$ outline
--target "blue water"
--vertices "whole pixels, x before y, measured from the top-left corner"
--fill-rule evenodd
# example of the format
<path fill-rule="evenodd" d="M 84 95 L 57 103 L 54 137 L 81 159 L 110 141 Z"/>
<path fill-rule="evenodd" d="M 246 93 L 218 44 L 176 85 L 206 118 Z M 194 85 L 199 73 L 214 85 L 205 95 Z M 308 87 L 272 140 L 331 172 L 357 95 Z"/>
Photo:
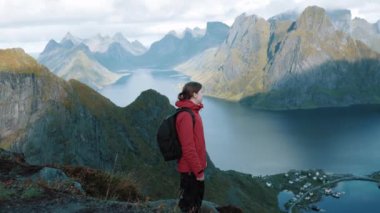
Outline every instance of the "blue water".
<path fill-rule="evenodd" d="M 310 110 L 301 110 L 277 112 L 250 109 L 240 104 L 207 97 L 204 100 L 204 108 L 201 113 L 204 123 L 207 149 L 210 156 L 215 165 L 224 170 L 231 169 L 255 175 L 262 175 L 286 172 L 291 169 L 323 169 L 329 172 L 339 173 L 368 174 L 374 171 L 380 170 L 380 157 L 379 153 L 380 147 L 380 108 L 376 106 L 367 106 Z M 142 91 L 152 88 L 167 96 L 173 105 L 182 86 L 189 78 L 172 70 L 134 70 L 117 84 L 109 86 L 99 92 L 119 106 L 125 106 L 132 102 Z"/>
<path fill-rule="evenodd" d="M 280 192 L 278 195 L 278 206 L 280 210 L 285 212 L 287 211 L 284 205 L 295 196 L 293 192 L 285 190 L 285 191 Z"/>
<path fill-rule="evenodd" d="M 334 191 L 345 192 L 338 200 L 330 196 L 324 197 L 320 203 L 316 204 L 319 207 L 326 210 L 326 212 L 333 213 L 376 213 L 380 212 L 380 188 L 379 190 L 376 183 L 358 181 L 352 181 L 348 182 L 342 182 L 338 184 Z M 313 212 L 312 210 L 307 212 Z"/>

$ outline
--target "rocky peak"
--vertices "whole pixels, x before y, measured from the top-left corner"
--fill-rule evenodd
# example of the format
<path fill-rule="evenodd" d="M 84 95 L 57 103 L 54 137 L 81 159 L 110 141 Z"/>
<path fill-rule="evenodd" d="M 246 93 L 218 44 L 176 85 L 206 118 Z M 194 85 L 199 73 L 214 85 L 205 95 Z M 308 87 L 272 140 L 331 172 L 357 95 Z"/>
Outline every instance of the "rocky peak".
<path fill-rule="evenodd" d="M 52 51 L 60 47 L 60 44 L 53 39 L 51 39 L 46 46 L 41 54 L 44 54 Z"/>
<path fill-rule="evenodd" d="M 217 35 L 221 34 L 225 35 L 228 30 L 229 30 L 229 26 L 221 22 L 207 22 L 206 33 L 206 35 Z"/>
<path fill-rule="evenodd" d="M 132 55 L 129 51 L 125 49 L 121 43 L 117 42 L 112 42 L 108 47 L 108 48 L 106 52 L 113 55 L 113 57 L 123 57 L 121 58 L 128 56 L 126 55 L 130 56 Z"/>
<path fill-rule="evenodd" d="M 352 17 L 351 12 L 352 11 L 344 9 L 340 9 L 338 10 L 329 10 L 326 12 L 330 19 L 332 23 L 336 28 L 337 29 L 344 32 L 349 33 L 351 32 L 351 21 Z"/>
<path fill-rule="evenodd" d="M 362 18 L 358 17 L 356 17 L 352 20 L 353 24 L 360 26 L 361 25 L 370 25 L 370 23 L 366 20 Z"/>
<path fill-rule="evenodd" d="M 74 45 L 76 45 L 82 42 L 82 40 L 74 36 L 69 32 L 68 32 L 61 41 L 61 45 L 62 44 L 67 41 L 71 41 Z"/>
<path fill-rule="evenodd" d="M 72 40 L 64 40 L 60 42 L 61 46 L 62 47 L 63 47 L 67 49 L 70 49 L 75 46 L 75 45 Z"/>
<path fill-rule="evenodd" d="M 172 30 L 168 32 L 165 36 L 166 37 L 174 37 L 179 38 L 180 37 L 176 31 L 174 30 Z"/>
<path fill-rule="evenodd" d="M 206 31 L 206 30 L 198 28 L 200 27 L 195 27 L 192 31 L 193 36 L 196 37 L 203 37 L 205 35 Z"/>
<path fill-rule="evenodd" d="M 378 30 L 376 24 L 372 24 L 370 23 L 366 20 L 361 18 L 355 17 L 352 21 L 352 26 L 353 30 L 359 31 L 363 31 L 362 33 L 368 32 L 369 33 L 377 34 Z"/>
<path fill-rule="evenodd" d="M 262 31 L 266 31 L 267 27 L 269 30 L 269 24 L 266 20 L 255 15 L 253 15 L 247 16 L 244 12 L 243 14 L 237 17 L 230 30 L 226 41 L 229 47 L 236 47 L 240 45 L 244 45 L 248 44 L 246 42 L 252 41 L 252 43 L 258 43 L 254 41 L 260 41 L 261 37 L 260 36 Z M 245 40 L 245 42 L 241 41 Z M 243 46 L 240 47 L 244 48 Z"/>
<path fill-rule="evenodd" d="M 334 27 L 333 26 L 324 9 L 317 6 L 310 6 L 305 9 L 300 16 L 297 21 L 297 28 L 306 31 L 316 32 L 320 33 L 330 29 Z"/>
<path fill-rule="evenodd" d="M 116 41 L 117 42 L 128 42 L 129 44 L 129 41 L 125 38 L 121 32 L 117 32 L 112 38 L 112 40 Z"/>
<path fill-rule="evenodd" d="M 189 39 L 193 37 L 193 33 L 191 29 L 190 28 L 186 28 L 184 32 L 183 33 L 182 38 L 186 38 Z"/>
<path fill-rule="evenodd" d="M 268 19 L 268 21 L 272 23 L 278 21 L 296 21 L 298 16 L 299 16 L 299 13 L 297 11 L 293 10 L 289 11 L 288 11 L 274 16 Z"/>

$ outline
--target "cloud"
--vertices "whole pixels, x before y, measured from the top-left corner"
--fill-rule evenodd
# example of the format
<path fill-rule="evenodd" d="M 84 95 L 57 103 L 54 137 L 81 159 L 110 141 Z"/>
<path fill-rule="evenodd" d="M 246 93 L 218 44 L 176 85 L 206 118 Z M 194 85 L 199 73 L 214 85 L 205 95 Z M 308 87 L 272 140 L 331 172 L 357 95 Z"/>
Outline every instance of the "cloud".
<path fill-rule="evenodd" d="M 296 9 L 300 11 L 310 5 L 316 5 L 326 8 L 346 8 L 352 11 L 353 17 L 358 16 L 373 22 L 379 19 L 380 4 L 372 0 L 338 0 L 334 1 L 328 0 L 194 0 L 190 1 L 184 0 L 64 0 L 0 0 L 0 47 L 7 47 L 11 44 L 25 44 L 26 51 L 41 51 L 44 47 L 42 40 L 47 43 L 49 39 L 59 40 L 68 32 L 83 38 L 90 37 L 98 33 L 105 35 L 111 35 L 117 32 L 121 32 L 130 40 L 139 40 L 148 45 L 164 36 L 168 32 L 172 30 L 179 32 L 183 31 L 186 27 L 193 28 L 198 27 L 205 28 L 207 21 L 221 21 L 231 26 L 236 17 L 245 12 L 249 14 L 255 14 L 264 18 L 268 18 L 284 11 Z"/>

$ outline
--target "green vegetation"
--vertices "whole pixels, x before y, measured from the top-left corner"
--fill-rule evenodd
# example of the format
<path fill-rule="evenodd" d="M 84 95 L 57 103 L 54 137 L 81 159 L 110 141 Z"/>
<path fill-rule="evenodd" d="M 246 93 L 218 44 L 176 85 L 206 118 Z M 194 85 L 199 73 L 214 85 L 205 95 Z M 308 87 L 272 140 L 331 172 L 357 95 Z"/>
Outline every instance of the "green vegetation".
<path fill-rule="evenodd" d="M 11 188 L 7 186 L 2 182 L 0 182 L 0 202 L 6 200 L 10 199 L 14 194 L 15 196 L 16 191 Z"/>
<path fill-rule="evenodd" d="M 49 73 L 48 69 L 36 62 L 32 57 L 28 55 L 21 49 L 5 49 L 0 50 L 0 72 L 14 72 L 20 74 L 37 74 L 35 75 L 47 74 Z"/>
<path fill-rule="evenodd" d="M 111 198 L 116 200 L 125 201 L 135 202 L 140 200 L 144 200 L 144 197 L 140 194 L 135 181 L 127 174 L 119 174 L 113 175 L 102 171 L 84 167 L 79 167 L 65 166 L 61 168 L 67 175 L 80 183 L 85 191 L 87 195 L 101 199 L 109 199 Z M 106 196 L 108 191 L 108 197 Z"/>
<path fill-rule="evenodd" d="M 39 186 L 35 185 L 32 184 L 23 191 L 20 197 L 22 198 L 20 199 L 32 199 L 37 198 L 43 196 L 43 191 Z"/>

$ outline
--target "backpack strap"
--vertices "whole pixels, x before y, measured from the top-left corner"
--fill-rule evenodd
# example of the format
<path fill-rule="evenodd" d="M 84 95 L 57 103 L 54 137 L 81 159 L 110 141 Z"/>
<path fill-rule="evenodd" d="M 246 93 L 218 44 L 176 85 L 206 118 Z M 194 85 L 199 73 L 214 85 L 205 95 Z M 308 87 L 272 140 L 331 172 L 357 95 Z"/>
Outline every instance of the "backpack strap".
<path fill-rule="evenodd" d="M 185 111 L 191 114 L 192 119 L 193 123 L 193 128 L 195 125 L 195 116 L 193 111 L 189 108 L 183 107 L 185 108 L 179 108 L 176 110 L 176 114 L 180 113 L 181 112 Z"/>

